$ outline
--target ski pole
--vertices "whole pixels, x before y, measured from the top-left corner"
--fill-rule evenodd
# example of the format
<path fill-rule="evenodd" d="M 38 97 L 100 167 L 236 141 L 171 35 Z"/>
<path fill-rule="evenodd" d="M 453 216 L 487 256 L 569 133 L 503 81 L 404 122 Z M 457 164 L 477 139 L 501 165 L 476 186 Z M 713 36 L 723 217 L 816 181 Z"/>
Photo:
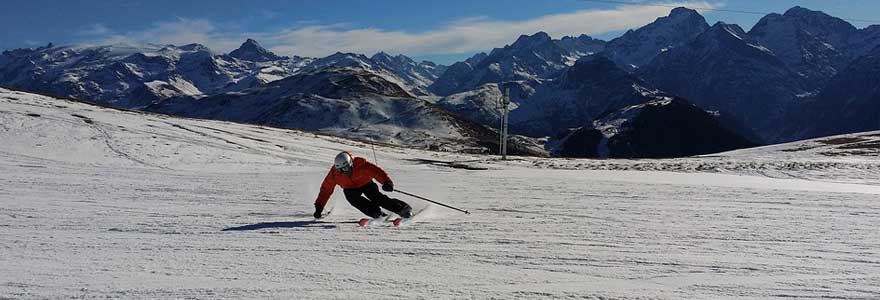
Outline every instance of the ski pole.
<path fill-rule="evenodd" d="M 409 196 L 413 197 L 439 205 L 445 207 L 462 212 L 466 214 L 471 214 L 466 210 L 464 210 L 454 207 L 441 203 L 432 200 L 416 195 L 403 191 L 395 189 L 395 191 Z"/>

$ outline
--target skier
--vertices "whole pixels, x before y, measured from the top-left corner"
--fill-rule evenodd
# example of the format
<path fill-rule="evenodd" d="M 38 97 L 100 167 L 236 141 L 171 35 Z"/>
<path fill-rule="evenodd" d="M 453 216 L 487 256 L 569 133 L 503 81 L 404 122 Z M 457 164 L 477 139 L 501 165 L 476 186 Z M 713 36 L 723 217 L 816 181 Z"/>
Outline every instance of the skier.
<path fill-rule="evenodd" d="M 314 217 L 318 219 L 322 218 L 323 209 L 333 192 L 336 185 L 341 186 L 348 202 L 353 206 L 371 218 L 376 219 L 387 216 L 380 208 L 384 208 L 398 215 L 405 220 L 412 217 L 412 207 L 401 200 L 390 198 L 382 193 L 373 179 L 382 184 L 382 190 L 390 193 L 394 190 L 392 181 L 385 171 L 361 157 L 353 157 L 350 153 L 343 151 L 335 157 L 333 166 L 325 177 L 316 200 Z M 398 224 L 401 220 L 396 220 L 394 224 Z"/>

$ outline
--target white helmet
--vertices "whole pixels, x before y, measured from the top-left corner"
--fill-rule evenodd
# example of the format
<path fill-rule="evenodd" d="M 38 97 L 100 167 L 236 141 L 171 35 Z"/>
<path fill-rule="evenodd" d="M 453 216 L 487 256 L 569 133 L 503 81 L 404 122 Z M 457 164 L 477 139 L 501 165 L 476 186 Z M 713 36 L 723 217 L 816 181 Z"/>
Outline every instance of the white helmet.
<path fill-rule="evenodd" d="M 352 167 L 353 163 L 353 159 L 350 153 L 343 151 L 336 156 L 334 160 L 334 166 L 338 171 L 343 172 L 348 172 Z"/>

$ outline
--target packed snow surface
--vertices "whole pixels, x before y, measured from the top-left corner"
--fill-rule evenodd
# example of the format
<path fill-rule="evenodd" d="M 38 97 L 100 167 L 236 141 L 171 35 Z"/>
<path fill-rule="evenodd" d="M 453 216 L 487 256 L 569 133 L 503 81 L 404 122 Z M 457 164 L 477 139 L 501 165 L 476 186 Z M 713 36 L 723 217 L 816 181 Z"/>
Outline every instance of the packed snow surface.
<path fill-rule="evenodd" d="M 490 157 L 419 151 L 377 145 L 374 158 L 370 145 L 329 136 L 224 122 L 183 119 L 104 108 L 0 89 L 0 255 L 0 299 L 89 298 L 153 299 L 157 298 L 406 299 L 585 299 L 734 299 L 811 298 L 880 299 L 880 188 L 877 132 L 674 160 L 588 160 L 517 158 L 503 162 Z M 391 174 L 397 188 L 470 210 L 471 216 L 433 205 L 417 215 L 415 224 L 399 229 L 382 225 L 360 230 L 355 222 L 363 216 L 344 202 L 338 189 L 331 200 L 332 214 L 323 220 L 312 220 L 312 203 L 335 153 L 345 149 L 377 162 Z M 428 204 L 398 193 L 390 193 L 422 210 Z"/>

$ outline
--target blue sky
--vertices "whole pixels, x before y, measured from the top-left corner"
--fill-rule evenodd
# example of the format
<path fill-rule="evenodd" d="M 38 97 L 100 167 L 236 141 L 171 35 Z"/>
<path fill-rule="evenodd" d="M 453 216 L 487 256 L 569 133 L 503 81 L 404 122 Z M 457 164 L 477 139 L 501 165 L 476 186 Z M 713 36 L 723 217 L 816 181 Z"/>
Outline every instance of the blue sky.
<path fill-rule="evenodd" d="M 255 38 L 270 49 L 284 55 L 321 56 L 337 51 L 350 51 L 370 55 L 381 50 L 447 63 L 512 42 L 518 35 L 546 31 L 555 37 L 585 33 L 606 40 L 617 36 L 627 29 L 644 25 L 667 13 L 669 8 L 661 6 L 628 5 L 577 0 L 519 0 L 491 1 L 487 0 L 407 1 L 392 0 L 372 1 L 349 0 L 345 1 L 242 1 L 238 0 L 188 1 L 153 0 L 149 1 L 31 0 L 27 1 L 7 0 L 0 14 L 0 49 L 40 46 L 52 41 L 57 44 L 96 44 L 120 42 L 131 43 L 147 42 L 167 44 L 203 43 L 220 53 L 235 49 L 246 37 Z M 780 0 L 674 1 L 647 1 L 621 0 L 627 2 L 781 13 L 795 5 L 823 11 L 838 17 L 854 19 L 878 19 L 876 12 L 880 11 L 880 1 L 870 0 L 831 1 L 825 0 L 791 1 Z M 762 16 L 752 14 L 712 11 L 701 11 L 709 22 L 722 21 L 739 24 L 747 30 Z M 870 23 L 852 22 L 859 28 Z"/>

